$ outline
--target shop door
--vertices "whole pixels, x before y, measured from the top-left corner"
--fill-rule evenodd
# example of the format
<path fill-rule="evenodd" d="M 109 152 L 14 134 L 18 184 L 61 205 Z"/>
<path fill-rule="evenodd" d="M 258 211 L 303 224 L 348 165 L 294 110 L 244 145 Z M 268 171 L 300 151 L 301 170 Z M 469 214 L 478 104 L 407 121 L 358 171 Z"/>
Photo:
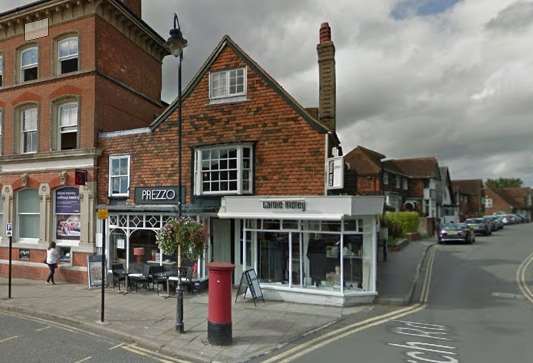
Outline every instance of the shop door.
<path fill-rule="evenodd" d="M 213 247 L 212 260 L 218 262 L 232 262 L 232 235 L 231 220 L 212 219 L 212 233 Z"/>

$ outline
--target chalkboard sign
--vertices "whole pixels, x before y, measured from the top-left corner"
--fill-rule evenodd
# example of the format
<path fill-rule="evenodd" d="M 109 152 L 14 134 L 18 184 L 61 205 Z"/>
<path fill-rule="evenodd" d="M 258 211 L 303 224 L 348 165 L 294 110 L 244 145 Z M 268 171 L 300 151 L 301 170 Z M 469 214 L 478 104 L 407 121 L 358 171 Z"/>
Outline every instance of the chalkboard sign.
<path fill-rule="evenodd" d="M 91 288 L 101 287 L 102 281 L 102 255 L 93 255 L 88 257 L 88 287 Z"/>
<path fill-rule="evenodd" d="M 257 299 L 261 299 L 264 303 L 264 298 L 263 293 L 258 280 L 256 273 L 254 269 L 250 269 L 243 272 L 240 282 L 235 301 L 235 303 L 240 295 L 243 295 L 243 299 L 246 297 L 246 293 L 249 289 L 255 306 Z"/>

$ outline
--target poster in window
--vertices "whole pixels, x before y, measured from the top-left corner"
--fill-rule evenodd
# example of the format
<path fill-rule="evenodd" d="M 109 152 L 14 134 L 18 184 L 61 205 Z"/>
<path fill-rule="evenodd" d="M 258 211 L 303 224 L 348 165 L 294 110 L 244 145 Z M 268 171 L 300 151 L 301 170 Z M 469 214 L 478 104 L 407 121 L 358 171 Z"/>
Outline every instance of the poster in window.
<path fill-rule="evenodd" d="M 79 189 L 77 188 L 69 187 L 67 188 L 63 188 L 56 191 L 56 238 L 59 240 L 80 240 L 80 206 Z"/>
<path fill-rule="evenodd" d="M 57 229 L 56 233 L 57 239 L 62 240 L 80 240 L 80 219 L 79 215 L 57 215 L 56 219 L 57 221 Z"/>
<path fill-rule="evenodd" d="M 56 214 L 80 214 L 80 203 L 79 190 L 76 188 L 63 188 L 56 191 Z"/>

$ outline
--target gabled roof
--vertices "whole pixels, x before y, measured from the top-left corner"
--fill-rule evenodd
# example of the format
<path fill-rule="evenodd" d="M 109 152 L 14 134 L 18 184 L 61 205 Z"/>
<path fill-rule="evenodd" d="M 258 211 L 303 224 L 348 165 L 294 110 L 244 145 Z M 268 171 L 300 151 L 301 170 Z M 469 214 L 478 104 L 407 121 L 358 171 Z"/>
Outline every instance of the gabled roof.
<path fill-rule="evenodd" d="M 357 146 L 344 156 L 344 160 L 350 167 L 350 169 L 355 171 L 359 175 L 372 175 L 379 174 L 382 169 L 382 165 L 381 160 L 385 158 L 385 156 L 375 151 L 366 148 L 361 146 Z"/>
<path fill-rule="evenodd" d="M 196 74 L 191 80 L 183 91 L 182 98 L 184 101 L 192 93 L 197 85 L 208 71 L 219 55 L 226 47 L 231 47 L 241 59 L 245 61 L 250 68 L 251 68 L 269 84 L 300 116 L 319 132 L 326 133 L 331 132 L 336 135 L 333 130 L 328 127 L 315 118 L 303 107 L 278 83 L 231 39 L 227 34 L 221 40 Z M 178 109 L 178 99 L 175 99 L 165 111 L 150 124 L 151 129 L 156 128 Z"/>
<path fill-rule="evenodd" d="M 530 193 L 531 193 L 530 188 L 514 187 L 516 188 L 505 188 L 493 190 L 494 191 L 509 201 L 509 203 L 518 209 L 527 209 L 527 200 Z"/>
<path fill-rule="evenodd" d="M 440 173 L 437 159 L 433 157 L 427 157 L 425 158 L 418 158 L 398 159 L 388 160 L 386 164 L 391 167 L 395 167 L 403 174 L 413 178 L 440 178 Z"/>
<path fill-rule="evenodd" d="M 504 192 L 503 190 L 494 188 L 486 187 L 486 190 L 493 193 L 501 198 L 506 203 L 511 207 L 515 206 L 514 205 L 514 203 L 511 197 Z"/>
<path fill-rule="evenodd" d="M 453 180 L 452 182 L 453 188 L 456 192 L 460 192 L 461 194 L 476 195 L 481 196 L 483 188 L 483 181 L 479 179 L 472 179 L 468 180 Z"/>

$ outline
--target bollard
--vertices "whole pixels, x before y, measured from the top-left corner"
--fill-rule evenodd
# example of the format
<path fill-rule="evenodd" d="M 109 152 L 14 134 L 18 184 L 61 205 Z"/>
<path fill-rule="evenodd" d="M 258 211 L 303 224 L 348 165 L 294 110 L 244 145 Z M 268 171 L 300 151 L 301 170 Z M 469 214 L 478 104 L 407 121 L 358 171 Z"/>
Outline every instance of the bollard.
<path fill-rule="evenodd" d="M 207 265 L 209 272 L 208 303 L 208 342 L 213 345 L 218 345 L 223 346 L 232 344 L 232 301 L 231 297 L 232 287 L 232 273 L 234 269 L 234 265 L 229 263 L 218 262 L 214 262 Z"/>

